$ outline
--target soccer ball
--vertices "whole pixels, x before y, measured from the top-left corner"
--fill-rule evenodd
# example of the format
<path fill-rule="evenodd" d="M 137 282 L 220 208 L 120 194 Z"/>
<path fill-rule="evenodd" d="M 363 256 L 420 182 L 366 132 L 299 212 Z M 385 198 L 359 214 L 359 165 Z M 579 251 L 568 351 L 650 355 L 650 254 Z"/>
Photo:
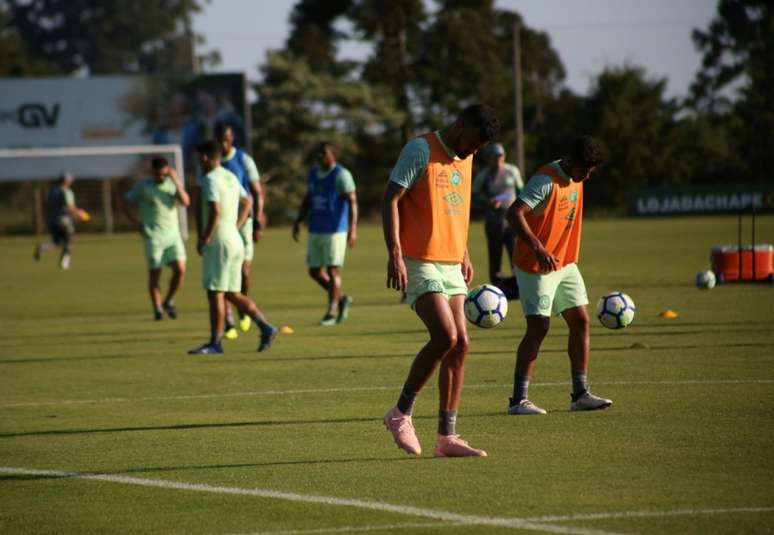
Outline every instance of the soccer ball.
<path fill-rule="evenodd" d="M 619 291 L 614 291 L 603 296 L 597 303 L 597 316 L 604 327 L 612 329 L 619 329 L 628 326 L 633 320 L 635 316 L 636 308 L 634 303 L 628 295 Z"/>
<path fill-rule="evenodd" d="M 507 314 L 508 306 L 508 302 L 505 295 L 498 287 L 488 284 L 484 284 L 470 290 L 468 293 L 464 303 L 464 310 L 466 318 L 472 323 L 479 327 L 488 328 L 494 327 L 504 320 Z"/>
<path fill-rule="evenodd" d="M 698 288 L 703 289 L 712 289 L 716 284 L 716 278 L 714 272 L 710 270 L 700 272 L 696 274 L 696 284 Z"/>

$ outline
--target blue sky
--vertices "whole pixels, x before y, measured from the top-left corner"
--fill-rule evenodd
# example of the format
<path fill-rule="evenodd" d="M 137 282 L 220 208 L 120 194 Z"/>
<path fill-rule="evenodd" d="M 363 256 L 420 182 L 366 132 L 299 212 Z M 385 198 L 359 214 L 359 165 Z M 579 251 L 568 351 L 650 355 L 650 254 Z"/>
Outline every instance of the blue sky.
<path fill-rule="evenodd" d="M 587 94 L 593 76 L 605 67 L 627 63 L 644 67 L 651 77 L 668 78 L 667 96 L 684 96 L 702 60 L 689 37 L 693 28 L 706 28 L 715 13 L 717 0 L 496 0 L 497 7 L 520 12 L 530 27 L 547 32 L 567 71 L 566 85 L 580 94 Z M 281 48 L 288 34 L 288 18 L 295 0 L 212 0 L 194 20 L 194 29 L 206 37 L 205 51 L 216 47 L 221 53 L 224 62 L 211 72 L 243 71 L 251 81 L 259 78 L 258 66 L 264 59 L 266 50 Z M 361 43 L 351 42 L 342 47 L 342 55 L 361 59 L 369 49 Z"/>

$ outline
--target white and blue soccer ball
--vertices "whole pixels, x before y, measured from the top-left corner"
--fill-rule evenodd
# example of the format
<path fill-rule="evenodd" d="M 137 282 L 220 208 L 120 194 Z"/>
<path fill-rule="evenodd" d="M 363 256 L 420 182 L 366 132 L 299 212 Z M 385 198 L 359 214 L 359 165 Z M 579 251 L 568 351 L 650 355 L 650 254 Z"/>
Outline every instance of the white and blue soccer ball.
<path fill-rule="evenodd" d="M 696 286 L 700 289 L 712 289 L 716 284 L 716 277 L 713 271 L 708 270 L 697 273 L 696 278 Z"/>
<path fill-rule="evenodd" d="M 467 320 L 479 327 L 486 328 L 491 328 L 499 324 L 505 319 L 508 309 L 508 302 L 506 296 L 498 287 L 488 284 L 483 284 L 470 290 L 468 293 L 464 303 L 464 310 Z"/>
<path fill-rule="evenodd" d="M 634 302 L 628 295 L 620 291 L 615 291 L 602 296 L 597 304 L 597 316 L 602 325 L 610 329 L 621 329 L 631 324 L 635 317 L 636 309 Z"/>

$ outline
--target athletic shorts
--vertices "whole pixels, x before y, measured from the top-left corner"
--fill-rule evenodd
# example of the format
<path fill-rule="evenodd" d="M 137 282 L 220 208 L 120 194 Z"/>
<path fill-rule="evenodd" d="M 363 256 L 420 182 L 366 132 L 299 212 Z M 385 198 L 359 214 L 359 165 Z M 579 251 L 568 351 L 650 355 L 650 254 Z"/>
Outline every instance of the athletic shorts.
<path fill-rule="evenodd" d="M 49 229 L 52 240 L 56 245 L 61 245 L 63 244 L 68 245 L 71 240 L 74 233 L 74 226 L 72 220 L 69 218 L 63 218 L 58 222 L 49 223 Z"/>
<path fill-rule="evenodd" d="M 252 262 L 254 254 L 253 229 L 253 219 L 249 216 L 243 225 L 238 229 L 244 245 L 244 261 Z"/>
<path fill-rule="evenodd" d="M 516 277 L 520 294 L 520 300 L 525 316 L 535 315 L 546 316 L 557 315 L 568 309 L 589 304 L 584 282 L 576 263 L 571 263 L 556 271 L 545 273 L 538 273 L 526 272 L 514 267 L 513 272 Z"/>
<path fill-rule="evenodd" d="M 165 237 L 145 237 L 143 240 L 146 260 L 149 270 L 156 270 L 175 261 L 186 261 L 186 253 L 185 246 L 179 233 L 175 233 L 177 234 Z"/>
<path fill-rule="evenodd" d="M 202 254 L 202 283 L 204 289 L 222 292 L 241 292 L 242 268 L 244 256 L 244 249 L 241 239 L 223 242 L 214 241 L 204 247 Z"/>
<path fill-rule="evenodd" d="M 442 293 L 447 298 L 454 295 L 467 294 L 468 289 L 463 276 L 460 263 L 437 262 L 420 260 L 404 256 L 408 276 L 407 297 L 406 301 L 413 309 L 417 300 L 426 293 Z"/>
<path fill-rule="evenodd" d="M 307 262 L 308 267 L 312 268 L 316 268 L 332 266 L 343 267 L 347 245 L 347 232 L 339 232 L 337 233 L 310 233 L 308 241 Z"/>

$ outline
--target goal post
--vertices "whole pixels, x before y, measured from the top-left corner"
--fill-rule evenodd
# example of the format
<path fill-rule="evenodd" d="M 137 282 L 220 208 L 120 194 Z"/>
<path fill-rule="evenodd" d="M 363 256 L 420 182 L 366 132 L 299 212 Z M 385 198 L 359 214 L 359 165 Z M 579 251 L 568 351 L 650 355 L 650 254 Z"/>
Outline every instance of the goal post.
<path fill-rule="evenodd" d="M 181 179 L 185 182 L 185 174 L 183 152 L 180 145 L 174 144 L 149 145 L 93 146 L 43 148 L 22 148 L 0 149 L 0 182 L 20 182 L 49 181 L 66 171 L 71 173 L 78 179 L 99 179 L 101 183 L 101 201 L 104 219 L 104 230 L 109 233 L 113 231 L 112 180 L 135 176 L 146 176 L 149 172 L 149 158 L 155 156 L 167 156 Z M 181 234 L 184 240 L 188 238 L 187 212 L 184 206 L 179 206 L 178 213 Z M 37 187 L 34 201 L 35 221 L 42 222 L 42 197 Z"/>

